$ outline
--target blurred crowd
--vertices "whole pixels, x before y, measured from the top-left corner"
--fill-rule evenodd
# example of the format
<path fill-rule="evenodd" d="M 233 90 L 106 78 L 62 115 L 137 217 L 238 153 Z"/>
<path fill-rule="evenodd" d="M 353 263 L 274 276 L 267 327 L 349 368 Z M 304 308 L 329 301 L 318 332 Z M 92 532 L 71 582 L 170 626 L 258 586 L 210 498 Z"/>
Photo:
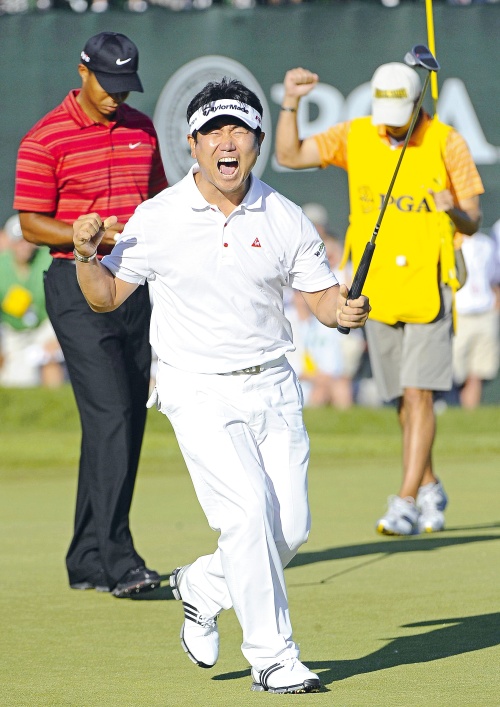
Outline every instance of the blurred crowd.
<path fill-rule="evenodd" d="M 68 9 L 77 13 L 91 12 L 96 13 L 104 13 L 111 9 L 120 9 L 128 12 L 143 13 L 152 5 L 164 7 L 175 11 L 196 10 L 203 10 L 215 5 L 226 5 L 235 7 L 239 9 L 250 9 L 260 5 L 273 6 L 302 4 L 306 2 L 326 3 L 340 0 L 0 0 L 0 14 L 16 14 L 37 11 L 43 12 L 55 9 Z M 491 4 L 499 2 L 500 0 L 440 0 L 445 4 L 460 6 L 479 4 Z M 411 2 L 424 2 L 424 0 L 373 0 L 371 1 L 390 8 Z"/>
<path fill-rule="evenodd" d="M 23 238 L 18 214 L 10 217 L 0 231 L 0 387 L 30 387 L 40 385 L 53 388 L 61 385 L 66 379 L 63 357 L 60 347 L 46 312 L 43 278 L 43 274 L 52 261 L 48 248 L 35 246 Z"/>
<path fill-rule="evenodd" d="M 455 243 L 457 261 L 462 263 L 464 284 L 456 296 L 456 329 L 453 345 L 453 371 L 454 385 L 452 391 L 443 397 L 436 396 L 436 410 L 451 404 L 473 409 L 481 404 L 484 383 L 497 377 L 500 364 L 500 219 L 487 233 L 478 232 L 472 237 L 457 236 Z M 344 336 L 319 324 L 309 311 L 299 292 L 290 292 L 285 301 L 288 318 L 292 324 L 296 350 L 289 358 L 299 377 L 304 391 L 305 403 L 307 407 L 330 406 L 345 410 L 354 404 L 372 407 L 383 405 L 372 377 L 364 331 L 352 331 L 349 336 Z M 303 204 L 303 210 L 316 227 L 324 241 L 330 264 L 340 283 L 351 284 L 352 274 L 349 263 L 340 271 L 343 239 L 329 229 L 327 208 L 317 203 Z"/>
<path fill-rule="evenodd" d="M 492 227 L 490 235 L 480 232 L 469 238 L 464 238 L 458 244 L 463 257 L 466 271 L 466 282 L 456 295 L 456 331 L 453 342 L 453 366 L 455 390 L 460 404 L 464 407 L 472 409 L 480 405 L 482 396 L 483 383 L 494 379 L 498 375 L 500 352 L 500 220 Z"/>
<path fill-rule="evenodd" d="M 0 387 L 59 386 L 68 380 L 63 356 L 45 309 L 43 286 L 43 273 L 52 261 L 48 248 L 36 246 L 23 240 L 18 215 L 12 215 L 0 231 Z M 457 241 L 456 247 L 466 271 L 466 282 L 456 295 L 456 332 L 453 351 L 454 389 L 435 406 L 458 405 L 471 409 L 481 405 L 484 383 L 497 378 L 500 361 L 500 219 L 487 233 L 477 233 L 472 237 Z M 289 358 L 300 379 L 307 408 L 329 406 L 344 410 L 356 404 L 368 407 L 383 405 L 372 378 L 365 337 L 362 330 L 352 331 L 348 337 L 321 325 L 310 313 L 300 293 L 289 289 L 285 297 L 285 310 L 292 327 L 296 349 Z M 327 209 L 321 203 L 306 203 L 302 208 L 323 239 L 330 264 L 340 283 L 351 284 L 352 274 L 349 263 L 339 270 L 344 239 L 329 226 Z M 155 360 L 152 369 L 152 381 L 155 376 Z"/>
<path fill-rule="evenodd" d="M 330 406 L 339 409 L 347 409 L 356 403 L 372 407 L 379 406 L 381 402 L 372 379 L 367 354 L 366 342 L 362 330 L 351 331 L 349 336 L 343 335 L 336 330 L 325 327 L 312 315 L 300 292 L 289 289 L 285 298 L 285 311 L 288 319 L 291 323 L 296 350 L 288 357 L 300 380 L 303 389 L 305 405 L 309 407 L 319 407 Z M 343 248 L 343 239 L 329 226 L 327 209 L 321 204 L 313 202 L 302 205 L 304 212 L 314 225 L 323 240 L 330 265 L 339 282 L 349 285 L 353 276 L 348 263 L 345 269 L 340 270 Z"/>
<path fill-rule="evenodd" d="M 0 387 L 59 386 L 67 380 L 64 358 L 45 310 L 43 274 L 52 260 L 47 247 L 36 247 L 23 239 L 18 216 L 12 215 L 0 231 Z M 481 403 L 484 382 L 495 379 L 498 373 L 500 356 L 500 220 L 486 233 L 479 233 L 456 244 L 457 253 L 467 275 L 465 284 L 456 296 L 456 332 L 453 356 L 455 387 L 442 403 L 474 408 Z M 300 293 L 290 289 L 285 296 L 285 310 L 292 327 L 296 350 L 289 358 L 301 381 L 306 405 L 310 407 L 329 406 L 345 410 L 354 404 L 376 407 L 382 404 L 372 377 L 364 331 L 352 331 L 348 337 L 323 326 L 311 314 Z M 303 2 L 326 2 L 330 0 L 0 0 L 0 14 L 66 9 L 79 13 L 88 11 L 98 13 L 117 8 L 132 12 L 145 12 L 150 5 L 160 5 L 174 10 L 205 9 L 214 4 L 232 5 L 242 9 L 262 5 L 299 4 Z M 320 203 L 308 203 L 303 209 L 322 237 L 331 266 L 340 283 L 350 284 L 353 274 L 348 265 L 340 270 L 344 237 L 329 227 L 327 209 Z M 500 0 L 441 0 L 451 5 L 483 4 Z M 403 2 L 421 2 L 425 0 L 372 0 L 392 8 Z M 153 381 L 156 367 L 154 362 L 151 373 Z"/>

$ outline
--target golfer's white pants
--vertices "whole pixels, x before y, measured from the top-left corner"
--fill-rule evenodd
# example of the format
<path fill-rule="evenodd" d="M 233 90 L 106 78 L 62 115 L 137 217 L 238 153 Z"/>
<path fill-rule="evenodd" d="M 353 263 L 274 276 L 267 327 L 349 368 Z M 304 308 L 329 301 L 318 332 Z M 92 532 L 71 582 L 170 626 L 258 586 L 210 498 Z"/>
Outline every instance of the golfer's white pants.
<path fill-rule="evenodd" d="M 309 441 L 302 417 L 302 393 L 294 372 L 285 359 L 280 365 L 265 370 L 258 374 L 213 375 L 184 372 L 159 361 L 157 384 L 160 409 L 170 420 L 191 476 L 199 500 L 211 527 L 220 533 L 218 548 L 213 555 L 201 557 L 192 564 L 185 575 L 189 598 L 203 615 L 211 616 L 233 605 L 243 631 L 242 652 L 251 665 L 260 670 L 282 658 L 298 656 L 298 649 L 293 639 L 283 570 L 309 536 L 310 520 L 307 493 L 307 468 L 309 456 Z"/>

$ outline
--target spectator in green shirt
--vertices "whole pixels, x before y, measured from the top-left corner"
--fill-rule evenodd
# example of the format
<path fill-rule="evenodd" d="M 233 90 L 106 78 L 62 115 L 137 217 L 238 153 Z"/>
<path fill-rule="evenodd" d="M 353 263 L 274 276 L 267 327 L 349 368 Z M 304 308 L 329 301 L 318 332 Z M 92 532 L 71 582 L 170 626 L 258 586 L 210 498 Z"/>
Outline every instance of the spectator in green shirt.
<path fill-rule="evenodd" d="M 40 248 L 24 240 L 22 234 L 18 215 L 9 218 L 4 227 L 8 246 L 0 254 L 0 385 L 4 387 L 26 387 L 38 385 L 56 387 L 64 381 L 63 357 L 53 329 L 47 317 L 43 284 L 43 274 L 50 264 L 52 259 L 47 248 Z"/>

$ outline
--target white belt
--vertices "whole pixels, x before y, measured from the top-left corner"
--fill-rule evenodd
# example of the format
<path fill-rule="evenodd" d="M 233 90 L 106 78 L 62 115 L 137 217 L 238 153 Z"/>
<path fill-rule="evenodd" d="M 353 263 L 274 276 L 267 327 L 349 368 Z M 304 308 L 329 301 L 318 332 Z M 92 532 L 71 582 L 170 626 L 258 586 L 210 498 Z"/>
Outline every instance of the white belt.
<path fill-rule="evenodd" d="M 255 375 L 260 373 L 265 370 L 282 364 L 285 359 L 285 355 L 283 355 L 279 358 L 265 363 L 252 366 L 246 368 L 240 369 L 226 373 L 222 373 L 217 375 Z"/>

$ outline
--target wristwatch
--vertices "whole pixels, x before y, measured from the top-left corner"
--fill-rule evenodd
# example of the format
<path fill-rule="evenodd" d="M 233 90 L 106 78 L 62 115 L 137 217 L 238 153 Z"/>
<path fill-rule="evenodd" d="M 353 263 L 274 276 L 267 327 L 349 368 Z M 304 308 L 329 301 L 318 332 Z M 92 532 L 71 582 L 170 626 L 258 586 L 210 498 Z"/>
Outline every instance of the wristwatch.
<path fill-rule="evenodd" d="M 82 256 L 75 248 L 73 251 L 74 259 L 80 262 L 87 263 L 96 258 L 97 252 L 97 248 L 96 251 L 90 256 Z"/>

